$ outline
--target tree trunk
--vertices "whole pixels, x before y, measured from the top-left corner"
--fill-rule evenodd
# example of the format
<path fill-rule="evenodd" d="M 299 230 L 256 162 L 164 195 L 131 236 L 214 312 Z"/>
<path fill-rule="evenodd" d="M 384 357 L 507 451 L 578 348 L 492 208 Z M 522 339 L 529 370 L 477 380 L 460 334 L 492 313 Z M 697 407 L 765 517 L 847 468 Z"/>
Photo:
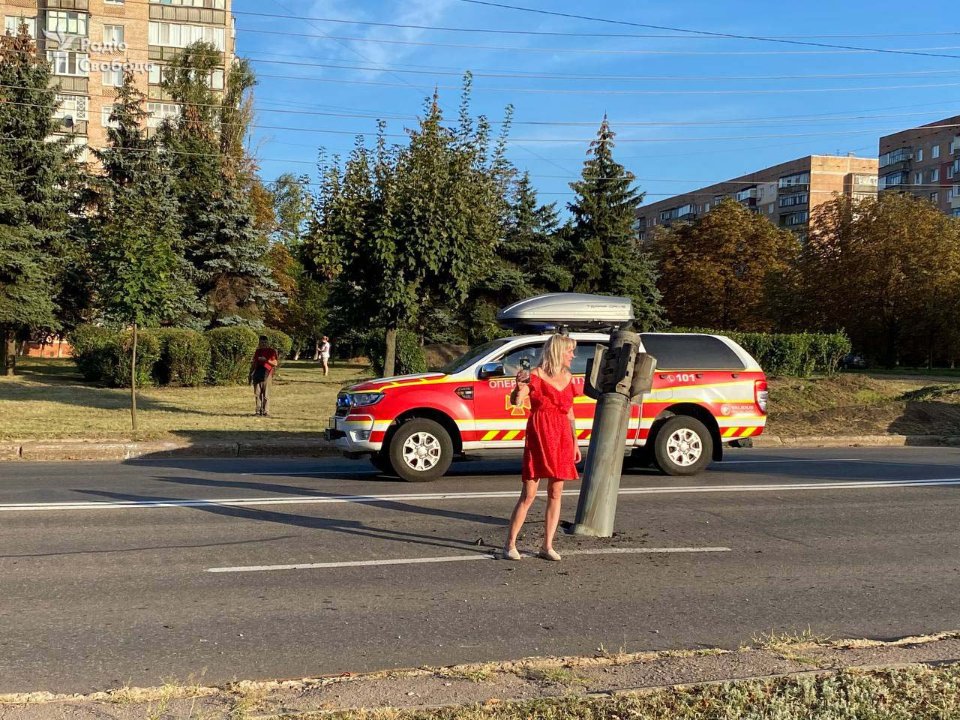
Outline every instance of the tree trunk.
<path fill-rule="evenodd" d="M 9 328 L 2 328 L 0 331 L 0 374 L 7 376 L 11 376 L 15 375 L 16 365 L 16 344 L 14 332 Z"/>
<path fill-rule="evenodd" d="M 132 429 L 135 436 L 138 430 L 137 419 L 136 390 L 136 371 L 138 335 L 137 330 L 137 323 L 134 321 L 133 326 L 131 366 L 131 407 Z"/>
<path fill-rule="evenodd" d="M 396 342 L 397 338 L 397 327 L 388 327 L 386 331 L 386 335 L 384 369 L 384 376 L 389 377 L 395 375 Z"/>

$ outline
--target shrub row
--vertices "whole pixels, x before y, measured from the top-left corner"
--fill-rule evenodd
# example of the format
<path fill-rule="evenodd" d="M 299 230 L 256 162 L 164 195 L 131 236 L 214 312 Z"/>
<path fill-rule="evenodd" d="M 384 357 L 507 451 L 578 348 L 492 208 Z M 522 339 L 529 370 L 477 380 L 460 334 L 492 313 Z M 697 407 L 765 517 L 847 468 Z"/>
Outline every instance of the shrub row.
<path fill-rule="evenodd" d="M 290 337 L 280 331 L 269 329 L 259 333 L 245 327 L 228 327 L 215 329 L 202 333 L 191 329 L 175 328 L 148 329 L 138 331 L 137 385 L 197 386 L 209 383 L 216 385 L 243 384 L 247 382 L 250 360 L 257 346 L 259 334 L 267 335 L 271 346 L 277 349 L 282 360 L 289 354 L 292 344 Z M 103 382 L 116 387 L 129 387 L 132 334 L 129 330 L 115 330 L 93 325 L 82 325 L 70 335 L 74 361 L 86 380 Z"/>
<path fill-rule="evenodd" d="M 851 351 L 851 340 L 843 333 L 805 333 L 783 334 L 751 332 L 723 331 L 699 328 L 695 329 L 685 329 L 673 328 L 672 332 L 696 332 L 726 336 L 735 341 L 754 357 L 767 375 L 807 377 L 815 373 L 832 374 L 836 373 L 843 357 Z"/>

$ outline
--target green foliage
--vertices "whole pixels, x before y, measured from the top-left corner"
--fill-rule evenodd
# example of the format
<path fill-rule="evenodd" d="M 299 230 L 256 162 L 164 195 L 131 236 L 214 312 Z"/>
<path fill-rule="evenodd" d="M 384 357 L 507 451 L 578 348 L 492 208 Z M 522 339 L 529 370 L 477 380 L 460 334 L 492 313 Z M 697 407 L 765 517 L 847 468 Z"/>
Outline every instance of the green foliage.
<path fill-rule="evenodd" d="M 397 334 L 396 349 L 396 363 L 394 373 L 399 375 L 423 373 L 427 371 L 427 363 L 418 336 L 412 332 L 400 329 Z M 366 353 L 376 374 L 381 376 L 384 372 L 385 345 L 386 347 L 385 331 L 380 330 L 369 333 L 366 340 Z"/>
<path fill-rule="evenodd" d="M 268 339 L 268 344 L 273 348 L 277 350 L 279 359 L 283 360 L 289 357 L 293 346 L 293 341 L 291 337 L 280 330 L 269 328 L 264 328 L 257 334 L 266 335 Z"/>
<path fill-rule="evenodd" d="M 112 340 L 106 349 L 105 358 L 106 365 L 104 378 L 111 386 L 130 388 L 133 335 L 131 329 L 113 335 Z M 159 339 L 155 333 L 148 330 L 137 330 L 136 382 L 137 388 L 154 384 L 155 365 L 159 361 L 161 352 Z"/>
<path fill-rule="evenodd" d="M 731 199 L 726 199 L 692 223 L 683 223 L 671 228 L 658 228 L 653 235 L 653 244 L 659 265 L 658 286 L 662 293 L 667 319 L 677 325 L 702 324 L 723 329 L 749 331 L 769 331 L 777 328 L 779 320 L 774 311 L 783 277 L 795 263 L 800 247 L 796 236 L 788 230 L 777 228 L 766 217 L 751 211 Z"/>
<path fill-rule="evenodd" d="M 109 374 L 109 366 L 110 348 L 116 338 L 116 333 L 108 328 L 90 324 L 79 325 L 69 334 L 68 338 L 73 350 L 73 360 L 81 373 L 86 380 L 96 382 L 104 379 Z"/>
<path fill-rule="evenodd" d="M 837 372 L 841 360 L 851 349 L 850 339 L 843 332 L 827 334 L 807 333 L 782 334 L 734 331 L 702 328 L 670 328 L 668 332 L 693 332 L 726 336 L 738 344 L 756 359 L 765 373 L 771 376 L 785 376 L 808 377 L 814 373 L 833 374 Z"/>
<path fill-rule="evenodd" d="M 211 349 L 210 380 L 215 385 L 243 384 L 247 381 L 251 360 L 258 343 L 258 334 L 249 328 L 241 326 L 216 328 L 205 333 Z"/>
<path fill-rule="evenodd" d="M 209 373 L 211 362 L 211 352 L 210 343 L 204 335 L 196 330 L 177 328 L 164 328 L 155 331 L 160 343 L 160 357 L 154 369 L 155 377 L 158 384 L 196 387 L 204 384 Z"/>
<path fill-rule="evenodd" d="M 613 159 L 614 135 L 605 116 L 589 151 L 590 157 L 584 164 L 581 179 L 570 184 L 577 197 L 568 206 L 574 218 L 569 233 L 573 249 L 568 258 L 575 282 L 574 289 L 580 292 L 632 297 L 637 327 L 647 330 L 662 324 L 662 314 L 656 272 L 651 259 L 641 246 L 635 229 L 636 211 L 643 198 L 632 186 L 636 177 Z"/>

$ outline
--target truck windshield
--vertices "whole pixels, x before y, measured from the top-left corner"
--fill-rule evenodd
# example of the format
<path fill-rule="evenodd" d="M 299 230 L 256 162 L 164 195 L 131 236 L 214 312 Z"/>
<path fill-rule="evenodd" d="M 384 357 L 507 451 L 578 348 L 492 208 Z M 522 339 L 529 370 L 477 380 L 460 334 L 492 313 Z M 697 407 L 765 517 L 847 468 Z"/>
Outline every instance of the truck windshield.
<path fill-rule="evenodd" d="M 475 361 L 509 342 L 511 338 L 501 338 L 486 343 L 471 349 L 455 360 L 449 363 L 439 371 L 445 374 L 453 374 L 461 371 L 472 365 Z"/>

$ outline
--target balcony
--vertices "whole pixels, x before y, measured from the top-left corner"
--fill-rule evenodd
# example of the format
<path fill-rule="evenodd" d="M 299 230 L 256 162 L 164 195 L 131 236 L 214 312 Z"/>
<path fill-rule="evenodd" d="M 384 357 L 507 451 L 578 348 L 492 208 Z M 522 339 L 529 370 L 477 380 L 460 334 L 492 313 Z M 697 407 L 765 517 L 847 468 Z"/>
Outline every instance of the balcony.
<path fill-rule="evenodd" d="M 785 185 L 778 188 L 778 195 L 793 194 L 800 192 L 809 192 L 810 187 L 809 183 L 795 183 L 797 184 Z"/>

